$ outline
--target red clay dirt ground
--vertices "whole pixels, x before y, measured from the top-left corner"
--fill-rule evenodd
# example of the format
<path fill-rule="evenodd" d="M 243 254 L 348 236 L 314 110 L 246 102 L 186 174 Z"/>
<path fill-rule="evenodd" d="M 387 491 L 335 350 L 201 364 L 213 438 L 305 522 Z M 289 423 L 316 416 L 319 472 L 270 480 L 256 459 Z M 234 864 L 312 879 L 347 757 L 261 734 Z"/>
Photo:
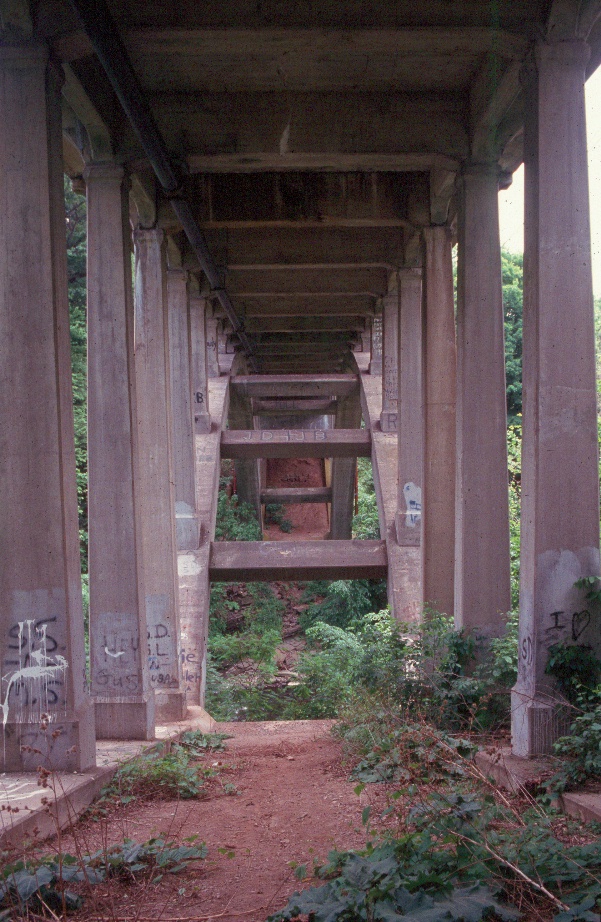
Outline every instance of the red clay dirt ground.
<path fill-rule="evenodd" d="M 177 874 L 166 874 L 155 885 L 148 879 L 134 883 L 117 879 L 80 891 L 86 897 L 83 909 L 69 917 L 78 922 L 102 920 L 108 922 L 208 922 L 213 919 L 228 922 L 261 922 L 284 905 L 294 891 L 311 885 L 310 879 L 301 883 L 294 877 L 294 866 L 306 864 L 310 873 L 314 863 L 323 863 L 331 849 L 364 848 L 367 836 L 360 820 L 367 794 L 358 797 L 342 763 L 341 745 L 331 736 L 331 720 L 214 724 L 214 731 L 231 734 L 226 751 L 208 753 L 201 764 L 218 772 L 207 784 L 207 798 L 195 800 L 156 800 L 134 802 L 109 809 L 108 815 L 98 821 L 84 820 L 60 843 L 64 853 L 86 854 L 128 838 L 141 843 L 157 835 L 179 842 L 196 834 L 208 847 L 208 857 Z M 325 538 L 329 531 L 327 504 L 291 504 L 283 507 L 283 515 L 294 526 L 289 534 L 272 524 L 264 529 L 265 540 L 305 540 Z M 278 653 L 278 668 L 290 669 L 306 643 L 297 634 L 302 589 L 293 584 L 272 584 L 276 595 L 287 603 L 283 624 L 284 641 Z M 268 461 L 267 486 L 323 486 L 326 480 L 320 459 L 274 459 Z M 243 597 L 245 586 L 233 587 Z"/>
<path fill-rule="evenodd" d="M 293 526 L 291 533 L 282 532 L 278 525 L 266 525 L 264 529 L 265 540 L 275 541 L 282 540 L 315 540 L 325 538 L 330 530 L 326 503 L 306 504 L 287 504 L 282 507 L 284 516 Z M 325 485 L 323 465 L 321 459 L 310 458 L 306 459 L 268 459 L 266 483 L 268 487 L 317 487 Z"/>
<path fill-rule="evenodd" d="M 168 920 L 214 920 L 260 922 L 286 904 L 288 896 L 303 886 L 294 878 L 293 865 L 323 862 L 331 848 L 363 848 L 367 839 L 360 818 L 366 795 L 357 796 L 341 762 L 341 746 L 330 733 L 331 721 L 300 721 L 215 724 L 214 731 L 234 734 L 226 743 L 227 751 L 208 753 L 202 764 L 216 767 L 220 774 L 209 783 L 209 797 L 198 800 L 138 802 L 119 807 L 99 822 L 82 821 L 76 834 L 77 844 L 70 835 L 63 841 L 63 850 L 87 852 L 128 837 L 142 843 L 158 833 L 179 841 L 196 833 L 208 845 L 208 856 L 177 875 L 166 874 L 158 884 L 113 881 L 91 887 L 83 909 L 71 917 L 75 920 L 103 920 L 137 922 Z M 235 785 L 235 793 L 226 793 L 225 785 Z"/>

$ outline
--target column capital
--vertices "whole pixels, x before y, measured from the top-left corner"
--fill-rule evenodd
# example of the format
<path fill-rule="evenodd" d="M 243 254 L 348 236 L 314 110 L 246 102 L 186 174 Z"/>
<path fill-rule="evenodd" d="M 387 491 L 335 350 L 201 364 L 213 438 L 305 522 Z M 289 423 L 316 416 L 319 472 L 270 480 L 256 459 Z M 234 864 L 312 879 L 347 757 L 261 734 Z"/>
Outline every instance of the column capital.
<path fill-rule="evenodd" d="M 451 228 L 446 224 L 433 224 L 428 226 L 424 226 L 421 230 L 425 241 L 431 241 L 438 236 L 446 238 L 452 236 Z"/>
<path fill-rule="evenodd" d="M 409 281 L 413 279 L 421 280 L 422 276 L 422 267 L 405 267 L 398 270 L 398 278 L 400 282 L 405 281 Z"/>
<path fill-rule="evenodd" d="M 583 40 L 576 40 L 561 41 L 548 43 L 542 41 L 538 42 L 535 48 L 535 58 L 538 68 L 543 63 L 552 63 L 584 69 L 590 57 L 591 51 L 590 46 Z"/>
<path fill-rule="evenodd" d="M 109 161 L 93 161 L 86 165 L 83 172 L 83 178 L 87 185 L 91 183 L 103 183 L 120 185 L 124 179 L 125 171 L 123 167 Z"/>
<path fill-rule="evenodd" d="M 167 277 L 169 281 L 175 282 L 180 281 L 185 284 L 189 284 L 189 273 L 186 269 L 179 267 L 172 268 L 167 268 Z"/>
<path fill-rule="evenodd" d="M 466 161 L 461 169 L 460 178 L 472 177 L 485 178 L 487 177 L 498 179 L 502 171 L 495 159 L 490 161 Z"/>
<path fill-rule="evenodd" d="M 145 228 L 138 226 L 133 230 L 133 236 L 135 244 L 142 246 L 157 245 L 155 244 L 162 245 L 165 237 L 164 231 L 160 228 Z"/>

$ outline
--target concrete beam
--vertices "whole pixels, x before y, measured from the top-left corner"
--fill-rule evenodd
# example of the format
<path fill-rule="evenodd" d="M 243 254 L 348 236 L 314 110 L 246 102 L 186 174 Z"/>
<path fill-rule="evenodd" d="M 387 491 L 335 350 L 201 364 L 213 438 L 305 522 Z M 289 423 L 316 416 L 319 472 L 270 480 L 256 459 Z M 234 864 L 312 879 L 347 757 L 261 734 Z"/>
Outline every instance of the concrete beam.
<path fill-rule="evenodd" d="M 523 64 L 522 59 L 497 62 L 495 66 L 490 66 L 493 62 L 487 57 L 471 86 L 470 93 L 471 155 L 474 160 L 488 160 L 497 158 L 501 154 L 499 127 L 521 92 L 520 75 Z"/>
<path fill-rule="evenodd" d="M 207 157 L 235 152 L 238 162 L 244 157 L 260 161 L 262 153 L 271 155 L 272 169 L 281 170 L 281 158 L 296 153 L 289 170 L 315 169 L 315 163 L 324 164 L 323 154 L 328 154 L 335 170 L 345 169 L 339 155 L 387 155 L 405 168 L 410 154 L 415 169 L 424 168 L 424 159 L 412 159 L 415 151 L 437 152 L 455 167 L 469 152 L 464 116 L 464 92 L 418 93 L 393 92 L 389 86 L 384 92 L 354 91 L 352 106 L 346 92 L 329 91 L 317 92 L 183 92 L 171 91 L 174 83 L 172 74 L 167 78 L 170 92 L 150 92 L 148 98 L 161 133 L 169 147 L 180 148 L 182 128 L 185 124 L 189 169 L 206 174 Z M 137 156 L 137 149 L 124 147 L 119 152 L 125 158 Z M 390 159 L 386 159 L 386 170 L 390 170 Z"/>
<path fill-rule="evenodd" d="M 245 460 L 263 458 L 307 458 L 369 457 L 371 453 L 371 435 L 367 430 L 351 429 L 305 429 L 293 430 L 228 430 L 222 433 L 221 442 L 221 457 Z"/>
<path fill-rule="evenodd" d="M 320 358 L 336 360 L 346 355 L 353 350 L 353 343 L 343 340 L 342 342 L 300 343 L 281 342 L 265 343 L 259 343 L 253 346 L 253 356 L 258 360 L 265 359 L 290 358 L 298 365 L 300 360 L 315 358 Z M 228 346 L 228 353 L 235 350 Z"/>
<path fill-rule="evenodd" d="M 326 267 L 322 269 L 274 269 L 258 272 L 246 269 L 227 270 L 227 286 L 232 295 L 242 297 L 249 293 L 259 298 L 262 294 L 313 293 L 326 294 L 331 291 L 342 294 L 368 293 L 374 296 L 382 296 L 388 289 L 388 270 L 384 268 L 367 268 L 359 269 L 352 267 L 343 269 Z"/>
<path fill-rule="evenodd" d="M 338 294 L 330 292 L 326 294 L 320 293 L 276 294 L 262 293 L 259 297 L 247 293 L 238 297 L 233 296 L 233 302 L 245 318 L 262 317 L 305 317 L 309 315 L 321 317 L 335 314 L 340 316 L 348 314 L 352 315 L 373 316 L 376 311 L 377 296 L 368 293 L 362 294 Z"/>
<path fill-rule="evenodd" d="M 326 415 L 334 413 L 337 405 L 335 400 L 326 399 L 317 400 L 295 400 L 291 399 L 287 400 L 263 400 L 255 399 L 253 403 L 253 411 L 255 415 L 263 415 L 274 416 L 299 414 L 297 413 L 309 414 Z"/>
<path fill-rule="evenodd" d="M 205 174 L 189 176 L 185 182 L 186 192 L 195 204 L 195 216 L 203 229 L 232 228 L 271 228 L 403 227 L 423 223 L 424 208 L 429 222 L 429 190 L 428 173 L 342 172 L 332 173 L 277 173 L 262 174 Z M 159 223 L 169 234 L 180 229 L 169 204 L 165 202 L 160 206 Z M 339 119 L 339 113 L 332 111 L 332 118 Z"/>
<path fill-rule="evenodd" d="M 340 354 L 336 356 L 325 355 L 321 358 L 317 357 L 304 356 L 300 358 L 283 356 L 263 357 L 258 360 L 260 375 L 279 376 L 287 376 L 298 373 L 301 369 L 304 374 L 319 376 L 333 372 L 338 373 L 343 371 L 347 360 L 347 354 Z"/>
<path fill-rule="evenodd" d="M 208 155 L 195 153 L 187 159 L 190 173 L 229 173 L 250 174 L 282 172 L 393 172 L 397 173 L 424 172 L 435 169 L 458 170 L 460 161 L 457 156 L 433 151 L 418 153 L 407 152 L 387 153 L 330 153 L 286 153 L 258 151 L 251 156 L 236 153 Z"/>
<path fill-rule="evenodd" d="M 361 540 L 343 541 L 319 541 L 293 542 L 216 542 L 211 545 L 209 575 L 212 582 L 333 579 L 372 579 L 385 578 L 387 574 L 387 558 L 385 542 Z"/>
<path fill-rule="evenodd" d="M 283 504 L 326 503 L 331 502 L 332 496 L 332 490 L 328 487 L 303 487 L 301 488 L 266 488 L 261 491 L 261 502 L 265 504 Z"/>
<path fill-rule="evenodd" d="M 295 375 L 268 375 L 236 376 L 232 377 L 230 385 L 233 392 L 238 391 L 248 397 L 284 398 L 336 396 L 346 396 L 356 389 L 358 385 L 358 376 L 351 374 L 325 374 L 318 377 L 311 377 L 301 374 Z"/>
<path fill-rule="evenodd" d="M 314 228 L 310 234 L 296 228 L 255 230 L 208 231 L 206 235 L 207 244 L 218 265 L 231 268 L 271 268 L 279 266 L 317 267 L 353 265 L 359 267 L 382 266 L 399 266 L 402 260 L 404 237 L 402 228 L 368 229 L 360 227 L 350 228 L 322 228 Z M 186 260 L 192 256 L 186 248 Z"/>
<path fill-rule="evenodd" d="M 63 68 L 65 78 L 62 88 L 62 95 L 67 101 L 70 107 L 86 130 L 89 140 L 91 157 L 95 162 L 113 161 L 113 148 L 110 131 L 70 66 L 66 63 Z"/>
<path fill-rule="evenodd" d="M 253 333 L 296 333 L 309 332 L 317 330 L 321 332 L 361 332 L 365 330 L 366 322 L 363 316 L 326 316 L 312 315 L 314 316 L 280 317 L 245 318 L 245 330 L 249 335 Z"/>

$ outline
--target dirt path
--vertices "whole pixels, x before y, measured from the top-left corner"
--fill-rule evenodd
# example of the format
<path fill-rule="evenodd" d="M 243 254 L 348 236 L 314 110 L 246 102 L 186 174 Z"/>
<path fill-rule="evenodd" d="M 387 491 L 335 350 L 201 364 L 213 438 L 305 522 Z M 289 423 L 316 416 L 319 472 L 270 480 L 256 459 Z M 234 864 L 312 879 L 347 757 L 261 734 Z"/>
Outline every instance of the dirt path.
<path fill-rule="evenodd" d="M 94 888 L 94 914 L 89 899 L 78 919 L 156 919 L 218 919 L 260 922 L 285 904 L 289 895 L 300 887 L 290 865 L 323 861 L 332 848 L 359 848 L 365 846 L 365 832 L 361 825 L 362 803 L 342 766 L 340 745 L 330 734 L 330 721 L 300 721 L 227 724 L 215 724 L 215 731 L 234 734 L 225 751 L 208 754 L 204 763 L 219 769 L 219 776 L 209 784 L 208 800 L 160 801 L 124 806 L 103 825 L 87 823 L 80 838 L 118 842 L 126 836 L 141 842 L 158 833 L 179 839 L 196 834 L 208 844 L 207 860 L 178 875 L 166 875 L 158 885 L 125 885 L 114 882 Z"/>

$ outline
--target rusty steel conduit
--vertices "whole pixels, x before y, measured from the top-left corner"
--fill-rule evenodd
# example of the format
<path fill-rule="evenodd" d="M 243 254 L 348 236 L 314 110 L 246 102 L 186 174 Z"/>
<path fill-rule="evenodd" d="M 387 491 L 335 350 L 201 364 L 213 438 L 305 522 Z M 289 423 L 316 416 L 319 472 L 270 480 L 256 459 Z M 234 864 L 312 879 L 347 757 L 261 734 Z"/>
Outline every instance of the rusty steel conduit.
<path fill-rule="evenodd" d="M 86 33 L 128 118 L 138 137 L 161 186 L 183 228 L 214 294 L 222 306 L 254 371 L 258 369 L 252 357 L 252 347 L 244 331 L 244 326 L 222 284 L 220 276 L 209 250 L 203 233 L 192 211 L 189 200 L 184 194 L 182 180 L 173 164 L 132 66 L 124 45 L 105 0 L 70 0 L 72 6 L 81 19 Z"/>

